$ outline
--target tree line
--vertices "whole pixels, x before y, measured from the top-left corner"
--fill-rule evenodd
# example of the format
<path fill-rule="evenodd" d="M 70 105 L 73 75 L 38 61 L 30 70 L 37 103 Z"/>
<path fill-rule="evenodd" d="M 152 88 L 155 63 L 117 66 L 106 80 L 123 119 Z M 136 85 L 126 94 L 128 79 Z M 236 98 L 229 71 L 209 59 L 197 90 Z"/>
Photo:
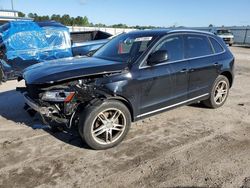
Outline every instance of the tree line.
<path fill-rule="evenodd" d="M 62 23 L 63 25 L 70 26 L 76 26 L 95 27 L 103 27 L 122 28 L 126 28 L 145 29 L 149 29 L 156 28 L 158 27 L 150 26 L 138 26 L 140 25 L 134 26 L 127 26 L 126 24 L 118 23 L 120 24 L 108 25 L 100 23 L 95 24 L 89 21 L 88 17 L 84 16 L 71 17 L 70 15 L 66 14 L 62 15 L 56 14 L 54 14 L 50 16 L 49 15 L 41 16 L 36 13 L 30 13 L 27 15 L 21 12 L 19 12 L 18 15 L 20 17 L 27 17 L 31 18 L 35 21 L 44 21 L 53 20 Z"/>

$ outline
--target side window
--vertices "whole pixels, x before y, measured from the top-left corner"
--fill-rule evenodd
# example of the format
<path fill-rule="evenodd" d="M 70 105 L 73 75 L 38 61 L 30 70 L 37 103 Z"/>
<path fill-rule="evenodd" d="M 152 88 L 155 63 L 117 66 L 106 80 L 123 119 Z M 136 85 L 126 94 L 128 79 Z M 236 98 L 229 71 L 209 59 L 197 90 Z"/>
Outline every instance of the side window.
<path fill-rule="evenodd" d="M 209 37 L 211 38 L 209 38 L 214 49 L 215 53 L 220 53 L 224 51 L 224 50 L 220 44 L 213 38 Z"/>
<path fill-rule="evenodd" d="M 131 50 L 133 43 L 128 44 L 124 43 L 120 43 L 119 46 L 118 50 L 118 54 L 129 54 Z"/>
<path fill-rule="evenodd" d="M 213 52 L 210 43 L 207 37 L 198 35 L 186 35 L 186 54 L 187 58 L 192 58 L 209 55 L 214 53 Z"/>
<path fill-rule="evenodd" d="M 144 52 L 147 48 L 150 42 L 151 41 L 143 41 L 135 42 L 132 40 L 130 41 L 126 41 L 126 43 L 122 42 L 120 42 L 118 49 L 118 54 L 129 54 L 131 51 L 133 47 L 134 46 L 132 45 L 137 46 L 138 50 L 139 54 L 140 53 Z"/>
<path fill-rule="evenodd" d="M 168 57 L 169 61 L 176 61 L 181 60 L 185 57 L 184 56 L 183 50 L 184 52 L 183 37 L 181 36 L 172 36 L 174 37 L 170 37 L 165 40 L 158 46 L 156 48 L 154 51 L 162 50 L 166 50 L 168 54 Z"/>

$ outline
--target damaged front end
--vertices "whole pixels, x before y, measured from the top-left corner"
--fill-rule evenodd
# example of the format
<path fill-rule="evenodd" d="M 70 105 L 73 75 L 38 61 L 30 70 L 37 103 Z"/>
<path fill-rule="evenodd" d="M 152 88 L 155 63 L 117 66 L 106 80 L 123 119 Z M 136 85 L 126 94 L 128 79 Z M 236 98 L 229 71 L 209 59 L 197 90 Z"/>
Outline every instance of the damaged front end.
<path fill-rule="evenodd" d="M 70 129 L 73 125 L 78 123 L 78 112 L 85 106 L 95 99 L 96 100 L 100 100 L 105 95 L 103 91 L 99 91 L 96 85 L 96 78 L 85 78 L 76 81 L 72 81 L 64 83 L 53 85 L 44 85 L 40 86 L 32 85 L 27 85 L 24 92 L 24 97 L 26 105 L 25 109 L 33 116 L 37 111 L 41 116 L 44 124 L 48 124 L 55 123 L 59 124 L 63 124 Z"/>

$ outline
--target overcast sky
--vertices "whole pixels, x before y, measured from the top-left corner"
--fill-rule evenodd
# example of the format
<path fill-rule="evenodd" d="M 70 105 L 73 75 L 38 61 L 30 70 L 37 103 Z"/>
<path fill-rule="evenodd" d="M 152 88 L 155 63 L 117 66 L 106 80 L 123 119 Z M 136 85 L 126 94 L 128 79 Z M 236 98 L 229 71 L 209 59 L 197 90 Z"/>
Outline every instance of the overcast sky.
<path fill-rule="evenodd" d="M 225 26 L 242 25 L 250 25 L 250 0 L 14 0 L 14 8 L 19 11 L 26 13 L 32 12 L 41 15 L 64 14 L 68 14 L 72 16 L 87 16 L 92 23 L 103 23 L 109 25 L 120 23 L 123 23 L 129 25 L 144 25 L 165 26 L 165 27 L 174 25 L 181 26 L 207 26 L 211 24 L 218 26 L 225 25 Z M 0 8 L 9 9 L 11 8 L 11 0 L 0 0 Z"/>

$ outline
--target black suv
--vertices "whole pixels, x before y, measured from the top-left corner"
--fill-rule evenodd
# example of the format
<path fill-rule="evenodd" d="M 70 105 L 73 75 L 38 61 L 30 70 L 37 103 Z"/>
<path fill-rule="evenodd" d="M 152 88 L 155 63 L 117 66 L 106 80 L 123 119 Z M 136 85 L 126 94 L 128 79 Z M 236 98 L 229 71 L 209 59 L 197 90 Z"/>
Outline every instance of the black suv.
<path fill-rule="evenodd" d="M 225 102 L 233 82 L 234 57 L 222 40 L 213 34 L 199 31 L 179 30 L 148 30 L 146 31 L 137 31 L 119 35 L 101 48 L 91 57 L 70 58 L 62 60 L 57 60 L 51 63 L 43 63 L 32 66 L 24 72 L 23 77 L 26 82 L 26 86 L 23 90 L 28 111 L 34 110 L 40 113 L 44 120 L 52 126 L 59 123 L 68 127 L 77 126 L 82 139 L 93 149 L 105 149 L 115 146 L 123 140 L 129 129 L 131 122 L 180 106 L 200 102 L 211 108 L 221 107 Z"/>

